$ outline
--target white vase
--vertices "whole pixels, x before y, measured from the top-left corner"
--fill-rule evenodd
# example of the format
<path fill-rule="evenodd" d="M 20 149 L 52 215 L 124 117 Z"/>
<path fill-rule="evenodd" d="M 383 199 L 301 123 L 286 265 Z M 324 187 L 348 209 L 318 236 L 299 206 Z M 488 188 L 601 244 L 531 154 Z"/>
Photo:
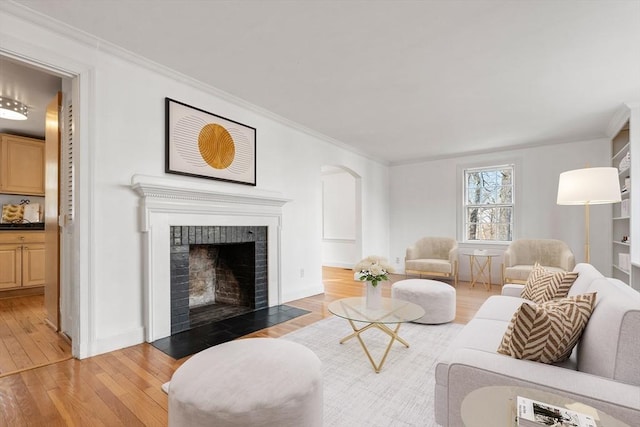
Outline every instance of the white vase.
<path fill-rule="evenodd" d="M 366 309 L 378 309 L 382 308 L 382 287 L 380 282 L 378 282 L 377 286 L 373 286 L 371 282 L 367 281 L 365 287 L 365 293 Z"/>

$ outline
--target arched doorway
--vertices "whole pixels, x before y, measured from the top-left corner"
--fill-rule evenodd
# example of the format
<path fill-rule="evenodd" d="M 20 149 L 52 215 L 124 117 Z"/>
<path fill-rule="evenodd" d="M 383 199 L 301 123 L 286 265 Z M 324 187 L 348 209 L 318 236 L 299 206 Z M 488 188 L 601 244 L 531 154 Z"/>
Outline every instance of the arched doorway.
<path fill-rule="evenodd" d="M 324 266 L 350 268 L 362 258 L 362 212 L 361 177 L 349 168 L 337 165 L 326 165 L 321 167 L 322 187 L 322 260 Z"/>

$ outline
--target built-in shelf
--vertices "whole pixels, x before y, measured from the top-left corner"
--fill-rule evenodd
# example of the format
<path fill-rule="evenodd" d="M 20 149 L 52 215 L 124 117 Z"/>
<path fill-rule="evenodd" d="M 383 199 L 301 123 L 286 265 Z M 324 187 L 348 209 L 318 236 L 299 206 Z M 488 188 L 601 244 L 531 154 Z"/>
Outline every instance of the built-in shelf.
<path fill-rule="evenodd" d="M 611 165 L 617 169 L 621 193 L 622 203 L 616 203 L 612 205 L 612 262 L 611 273 L 613 277 L 630 285 L 631 279 L 630 265 L 630 256 L 633 248 L 631 242 L 631 223 L 633 214 L 630 209 L 632 200 L 630 189 L 632 178 L 632 174 L 635 169 L 632 164 L 633 158 L 639 154 L 631 152 L 633 147 L 631 143 L 629 128 L 630 123 L 628 115 L 625 119 L 620 121 L 618 129 L 611 141 L 611 152 L 614 153 L 611 158 Z M 621 268 L 623 266 L 629 269 Z"/>
<path fill-rule="evenodd" d="M 629 275 L 629 271 L 627 271 L 621 268 L 614 264 L 613 266 L 614 270 L 616 270 L 624 274 Z"/>
<path fill-rule="evenodd" d="M 614 160 L 616 160 L 620 158 L 625 156 L 630 147 L 630 142 L 626 143 L 621 149 L 617 151 L 615 155 L 613 157 Z"/>

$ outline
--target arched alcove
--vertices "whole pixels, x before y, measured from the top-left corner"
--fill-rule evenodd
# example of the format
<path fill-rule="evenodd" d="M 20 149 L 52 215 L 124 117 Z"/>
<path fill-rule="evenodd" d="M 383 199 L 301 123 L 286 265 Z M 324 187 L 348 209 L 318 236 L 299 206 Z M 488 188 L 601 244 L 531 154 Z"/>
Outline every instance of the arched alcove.
<path fill-rule="evenodd" d="M 338 165 L 325 165 L 321 167 L 322 185 L 322 245 L 323 249 L 322 260 L 324 266 L 351 268 L 362 256 L 362 214 L 361 177 L 351 169 Z"/>

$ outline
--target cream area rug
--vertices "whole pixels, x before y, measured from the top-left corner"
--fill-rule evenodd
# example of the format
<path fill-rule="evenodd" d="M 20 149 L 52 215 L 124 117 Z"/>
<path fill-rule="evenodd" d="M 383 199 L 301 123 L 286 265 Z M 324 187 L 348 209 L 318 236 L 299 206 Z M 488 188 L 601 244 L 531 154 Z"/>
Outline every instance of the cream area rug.
<path fill-rule="evenodd" d="M 324 427 L 437 427 L 434 418 L 434 405 L 435 365 L 439 355 L 445 351 L 450 341 L 462 330 L 463 326 L 458 324 L 428 325 L 409 323 L 401 325 L 399 335 L 410 344 L 409 348 L 395 341 L 380 372 L 376 374 L 357 339 L 353 338 L 342 345 L 340 340 L 353 332 L 348 321 L 337 317 L 330 317 L 279 338 L 303 344 L 315 352 L 322 362 L 324 397 Z M 390 338 L 380 330 L 373 328 L 361 334 L 377 364 L 381 360 Z M 162 389 L 168 393 L 169 382 L 163 384 Z"/>
<path fill-rule="evenodd" d="M 458 324 L 428 325 L 409 323 L 401 325 L 399 335 L 409 343 L 409 349 L 396 341 L 390 351 L 380 373 L 375 373 L 358 340 L 354 338 L 341 345 L 339 340 L 350 334 L 352 330 L 347 320 L 335 317 L 331 317 L 281 337 L 307 346 L 316 353 L 322 362 L 324 389 L 324 425 L 328 427 L 361 427 L 406 426 L 435 427 L 433 407 L 435 376 L 435 365 L 439 355 L 446 350 L 448 344 L 464 327 Z M 380 330 L 373 328 L 361 334 L 377 364 L 380 360 L 390 338 Z"/>

